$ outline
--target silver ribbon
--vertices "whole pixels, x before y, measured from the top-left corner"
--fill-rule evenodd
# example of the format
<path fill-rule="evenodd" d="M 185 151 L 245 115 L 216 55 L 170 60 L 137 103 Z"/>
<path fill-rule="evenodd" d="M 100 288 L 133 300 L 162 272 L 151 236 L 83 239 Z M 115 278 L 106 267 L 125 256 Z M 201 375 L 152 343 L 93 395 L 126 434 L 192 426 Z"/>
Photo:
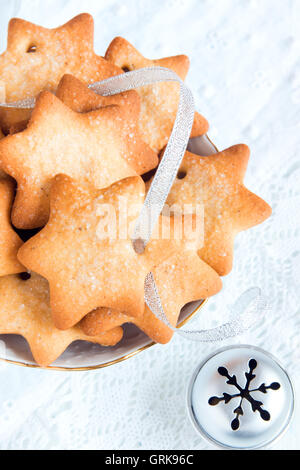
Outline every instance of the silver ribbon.
<path fill-rule="evenodd" d="M 155 227 L 181 163 L 183 157 L 187 147 L 194 119 L 194 100 L 191 92 L 174 72 L 162 67 L 147 67 L 109 78 L 100 82 L 96 82 L 88 86 L 95 92 L 103 96 L 113 95 L 143 86 L 150 85 L 155 83 L 169 81 L 178 82 L 180 86 L 180 98 L 175 122 L 163 156 L 154 177 L 137 220 L 132 240 L 137 252 L 142 253 L 151 237 L 152 232 Z M 234 311 L 240 310 L 235 319 L 218 327 L 208 330 L 192 331 L 178 329 L 172 326 L 165 315 L 154 278 L 153 273 L 149 272 L 145 280 L 145 302 L 156 317 L 164 323 L 171 329 L 185 338 L 195 341 L 208 342 L 223 340 L 237 335 L 247 330 L 266 307 L 259 288 L 252 288 L 243 293 L 234 305 Z M 35 106 L 35 98 L 28 98 L 20 101 L 7 103 L 0 103 L 1 107 L 30 109 Z"/>
<path fill-rule="evenodd" d="M 145 301 L 149 308 L 156 316 L 160 320 L 168 326 L 172 330 L 186 339 L 199 342 L 210 342 L 221 341 L 238 335 L 249 329 L 253 324 L 257 320 L 261 317 L 261 313 L 269 306 L 261 294 L 261 290 L 257 287 L 253 287 L 243 292 L 239 298 L 235 302 L 231 310 L 235 317 L 232 321 L 226 323 L 212 329 L 200 330 L 182 330 L 171 325 L 165 313 L 160 299 L 155 281 L 152 272 L 147 274 L 145 281 Z"/>

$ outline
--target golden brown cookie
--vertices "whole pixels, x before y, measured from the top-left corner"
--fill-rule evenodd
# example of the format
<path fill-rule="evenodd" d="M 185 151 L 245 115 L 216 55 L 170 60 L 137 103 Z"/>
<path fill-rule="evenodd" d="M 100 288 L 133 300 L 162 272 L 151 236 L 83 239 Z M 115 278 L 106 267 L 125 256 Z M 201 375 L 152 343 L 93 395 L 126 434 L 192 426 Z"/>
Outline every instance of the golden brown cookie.
<path fill-rule="evenodd" d="M 59 84 L 56 92 L 56 96 L 74 111 L 84 113 L 92 111 L 108 105 L 117 105 L 123 107 L 125 121 L 127 125 L 119 128 L 125 141 L 128 140 L 128 146 L 129 150 L 125 157 L 128 163 L 133 167 L 137 174 L 142 174 L 151 170 L 157 166 L 158 162 L 157 154 L 142 140 L 138 127 L 138 122 L 140 111 L 140 99 L 138 94 L 133 90 L 111 96 L 104 97 L 94 92 L 78 79 L 71 75 L 64 75 Z"/>
<path fill-rule="evenodd" d="M 119 342 L 122 338 L 123 332 L 122 328 L 117 327 L 103 334 L 91 338 L 84 334 L 81 329 L 77 326 L 64 331 L 58 330 L 53 324 L 49 302 L 49 288 L 47 280 L 32 272 L 31 277 L 24 280 L 18 275 L 3 276 L 0 280 L 0 334 L 18 334 L 23 336 L 27 340 L 35 360 L 40 366 L 47 366 L 57 359 L 71 343 L 77 340 L 83 340 L 88 341 L 106 346 L 112 346 Z"/>
<path fill-rule="evenodd" d="M 245 230 L 262 222 L 271 215 L 271 208 L 266 202 L 251 192 L 244 186 L 243 181 L 249 158 L 250 151 L 246 145 L 240 144 L 229 148 L 221 152 L 207 157 L 203 157 L 187 152 L 186 153 L 175 181 L 168 196 L 167 202 L 169 206 L 177 205 L 183 211 L 186 204 L 191 204 L 194 210 L 197 204 L 204 206 L 204 245 L 198 252 L 200 257 L 221 275 L 226 275 L 232 269 L 234 239 L 238 232 Z"/>
<path fill-rule="evenodd" d="M 10 20 L 8 28 L 7 49 L 0 57 L 0 72 L 1 82 L 5 89 L 6 102 L 11 102 L 37 96 L 43 90 L 55 91 L 59 81 L 65 73 L 70 73 L 86 83 L 92 83 L 121 73 L 120 69 L 96 54 L 93 49 L 94 23 L 91 15 L 85 13 L 77 16 L 62 26 L 52 29 L 48 29 L 31 23 L 21 19 L 14 18 Z M 23 110 L 11 108 L 0 108 L 0 124 L 7 133 L 12 124 L 28 119 L 30 115 L 30 110 Z"/>
<path fill-rule="evenodd" d="M 78 182 L 64 175 L 58 175 L 54 179 L 51 189 L 49 222 L 39 233 L 25 243 L 18 253 L 19 260 L 28 268 L 47 278 L 50 284 L 52 316 L 57 328 L 66 329 L 74 325 L 89 312 L 100 305 L 122 311 L 134 317 L 140 316 L 144 309 L 144 282 L 146 275 L 158 261 L 162 261 L 178 250 L 182 250 L 185 240 L 172 238 L 173 231 L 167 239 L 160 238 L 151 240 L 143 254 L 137 254 L 134 250 L 130 234 L 145 197 L 145 184 L 139 176 L 122 180 L 103 190 L 96 190 L 78 186 Z M 129 216 L 124 218 L 123 208 Z"/>
<path fill-rule="evenodd" d="M 179 94 L 179 83 L 163 82 L 157 84 L 145 86 L 137 89 L 141 99 L 140 131 L 143 138 L 150 146 L 154 150 L 158 152 L 165 146 L 171 133 L 175 119 L 178 106 Z M 120 37 L 116 37 L 109 46 L 106 53 L 105 58 L 125 71 L 131 71 L 145 67 L 158 66 L 168 68 L 176 72 L 179 77 L 184 80 L 189 68 L 189 60 L 187 56 L 181 55 L 154 60 L 147 59 L 140 54 L 128 41 Z M 208 124 L 205 118 L 198 113 L 195 113 L 194 123 L 191 135 L 193 137 L 205 134 L 208 129 Z"/>
<path fill-rule="evenodd" d="M 26 270 L 20 263 L 17 258 L 17 252 L 23 242 L 22 241 L 12 227 L 10 221 L 10 212 L 14 195 L 14 183 L 9 179 L 0 179 L 0 276 L 4 276 L 10 274 L 22 272 Z M 1 297 L 0 302 L 1 304 Z"/>
<path fill-rule="evenodd" d="M 43 91 L 38 98 L 28 126 L 24 131 L 8 136 L 0 141 L 0 166 L 18 182 L 17 193 L 12 212 L 12 222 L 17 228 L 28 229 L 42 226 L 47 222 L 49 215 L 49 191 L 52 178 L 57 174 L 62 172 L 98 188 L 106 187 L 115 181 L 137 174 L 128 163 L 126 157 L 130 152 L 130 147 L 123 131 L 128 126 L 125 117 L 124 107 L 110 106 L 83 114 L 74 112 L 51 93 Z"/>
<path fill-rule="evenodd" d="M 165 313 L 170 323 L 176 327 L 181 308 L 189 302 L 209 297 L 216 294 L 220 290 L 222 285 L 221 280 L 215 271 L 191 251 L 185 251 L 174 255 L 169 259 L 155 267 L 153 270 L 155 280 Z M 143 331 L 153 340 L 159 343 L 167 343 L 173 335 L 173 331 L 156 317 L 146 305 L 144 311 L 141 317 L 133 318 L 120 312 L 102 307 L 91 312 L 81 320 L 80 326 L 87 335 L 94 336 L 128 322 L 133 323 Z"/>

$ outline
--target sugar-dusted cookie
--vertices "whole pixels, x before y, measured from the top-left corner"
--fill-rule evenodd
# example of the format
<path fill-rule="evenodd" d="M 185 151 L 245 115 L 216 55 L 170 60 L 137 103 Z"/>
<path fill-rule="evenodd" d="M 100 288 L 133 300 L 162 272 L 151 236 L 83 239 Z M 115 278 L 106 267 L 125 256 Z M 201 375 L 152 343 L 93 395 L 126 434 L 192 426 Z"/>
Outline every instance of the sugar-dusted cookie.
<path fill-rule="evenodd" d="M 76 340 L 84 340 L 100 344 L 104 346 L 113 346 L 121 340 L 123 335 L 123 331 L 121 327 L 117 327 L 107 332 L 92 338 L 85 335 L 79 327 L 75 326 L 70 329 L 63 331 L 57 329 L 53 324 L 49 302 L 49 288 L 47 280 L 32 272 L 31 277 L 15 275 L 0 277 L 0 334 L 18 334 L 23 336 L 28 342 L 34 358 L 37 363 L 42 366 L 47 366 L 57 359 L 70 344 Z"/>
<path fill-rule="evenodd" d="M 131 151 L 122 129 L 127 128 L 124 107 L 110 106 L 83 114 L 74 112 L 50 92 L 42 92 L 39 96 L 28 126 L 24 131 L 8 136 L 0 141 L 0 167 L 18 181 L 18 187 L 12 213 L 12 222 L 17 228 L 28 229 L 42 226 L 47 222 L 49 214 L 49 190 L 52 177 L 62 172 L 98 188 L 106 187 L 115 181 L 137 174 L 128 163 L 125 156 Z"/>
<path fill-rule="evenodd" d="M 0 276 L 4 276 L 10 274 L 22 272 L 26 270 L 20 263 L 17 258 L 17 252 L 23 242 L 22 241 L 12 227 L 10 221 L 10 212 L 14 195 L 14 184 L 12 180 L 8 179 L 0 179 Z M 1 304 L 1 297 L 0 302 Z"/>
<path fill-rule="evenodd" d="M 138 88 L 137 91 L 140 95 L 142 104 L 140 120 L 140 128 L 143 139 L 149 144 L 152 149 L 158 152 L 165 146 L 171 133 L 175 119 L 178 105 L 179 95 L 179 83 L 163 82 L 156 84 Z M 166 67 L 173 70 L 183 81 L 189 69 L 189 60 L 187 56 L 181 55 L 154 60 L 147 59 L 140 54 L 128 41 L 120 37 L 116 37 L 111 43 L 108 48 L 105 57 L 109 61 L 126 71 L 131 71 L 145 67 L 156 66 Z M 208 124 L 205 118 L 196 112 L 191 137 L 202 135 L 206 133 L 208 129 Z"/>
<path fill-rule="evenodd" d="M 86 113 L 100 108 L 101 107 L 111 105 L 118 105 L 123 107 L 126 125 L 119 128 L 125 141 L 128 140 L 128 146 L 129 150 L 124 157 L 139 175 L 145 173 L 156 167 L 158 163 L 158 159 L 157 155 L 141 138 L 138 126 L 138 122 L 140 111 L 140 98 L 136 91 L 132 90 L 112 96 L 105 97 L 95 93 L 82 82 L 73 76 L 68 74 L 63 76 L 59 84 L 55 95 L 74 111 Z"/>
<path fill-rule="evenodd" d="M 80 14 L 62 26 L 54 29 L 49 29 L 33 24 L 21 19 L 11 19 L 8 28 L 7 50 L 0 57 L 0 71 L 1 83 L 5 88 L 6 103 L 35 96 L 44 90 L 54 91 L 64 73 L 71 73 L 86 83 L 92 83 L 121 73 L 120 69 L 96 54 L 93 49 L 94 24 L 92 16 L 88 14 Z M 28 119 L 30 111 L 10 108 L 0 108 L 0 123 L 7 132 L 11 125 L 17 122 Z"/>
<path fill-rule="evenodd" d="M 220 290 L 222 285 L 221 280 L 215 271 L 191 251 L 184 251 L 181 253 L 176 253 L 169 259 L 155 267 L 153 270 L 154 277 L 166 316 L 172 325 L 176 326 L 179 314 L 182 307 L 187 303 L 196 300 L 206 298 L 215 294 Z M 157 342 L 162 343 L 167 343 L 173 335 L 173 331 L 157 318 L 145 304 L 145 309 L 142 316 L 137 318 L 133 318 L 123 313 L 102 307 L 91 312 L 81 320 L 80 326 L 87 335 L 95 336 L 110 329 L 128 322 L 134 323 L 152 339 Z"/>
<path fill-rule="evenodd" d="M 243 181 L 249 158 L 249 148 L 241 143 L 221 152 L 207 157 L 203 157 L 187 152 L 186 153 L 175 181 L 168 196 L 167 203 L 170 207 L 174 205 L 184 210 L 184 204 L 191 204 L 194 210 L 197 204 L 204 206 L 204 245 L 198 252 L 200 257 L 221 275 L 227 274 L 232 269 L 234 239 L 237 233 L 263 222 L 271 213 L 271 208 L 266 202 L 251 192 L 244 186 Z M 185 210 L 190 210 L 190 207 L 186 206 Z"/>
<path fill-rule="evenodd" d="M 144 282 L 146 275 L 158 261 L 162 261 L 178 250 L 182 250 L 185 240 L 172 238 L 172 233 L 165 239 L 159 238 L 151 240 L 143 254 L 137 254 L 133 247 L 130 234 L 145 197 L 145 184 L 139 176 L 122 180 L 103 190 L 94 190 L 90 188 L 78 186 L 78 182 L 65 175 L 57 175 L 54 179 L 51 189 L 50 208 L 51 206 L 49 223 L 36 235 L 25 243 L 18 253 L 19 260 L 28 268 L 47 278 L 50 284 L 52 316 L 57 328 L 66 329 L 74 325 L 88 313 L 100 305 L 122 311 L 134 317 L 140 316 L 144 309 Z"/>

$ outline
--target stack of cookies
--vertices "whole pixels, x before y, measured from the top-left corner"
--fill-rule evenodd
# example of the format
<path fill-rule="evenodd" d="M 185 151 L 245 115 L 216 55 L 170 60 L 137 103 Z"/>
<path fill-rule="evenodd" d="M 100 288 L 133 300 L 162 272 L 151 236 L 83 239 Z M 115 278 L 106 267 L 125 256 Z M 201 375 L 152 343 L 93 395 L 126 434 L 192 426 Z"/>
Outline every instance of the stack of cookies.
<path fill-rule="evenodd" d="M 183 55 L 153 60 L 146 59 L 125 39 L 118 37 L 111 42 L 104 57 L 97 56 L 93 49 L 93 18 L 87 14 L 82 14 L 56 29 L 47 29 L 19 19 L 12 19 L 9 24 L 7 49 L 0 57 L 0 88 L 3 102 L 10 103 L 30 97 L 37 98 L 34 110 L 0 106 L 0 334 L 19 334 L 26 338 L 36 362 L 43 367 L 49 365 L 75 340 L 84 340 L 111 347 L 122 340 L 124 323 L 134 323 L 156 342 L 165 343 L 171 339 L 173 332 L 151 312 L 144 302 L 144 281 L 149 270 L 153 273 L 165 313 L 172 325 L 176 325 L 181 308 L 187 303 L 214 295 L 221 289 L 220 276 L 226 275 L 232 267 L 234 237 L 237 233 L 261 222 L 270 215 L 271 209 L 264 201 L 245 188 L 243 180 L 249 157 L 249 148 L 243 144 L 205 158 L 186 151 L 177 179 L 170 190 L 167 204 L 178 210 L 160 216 L 156 233 L 141 254 L 134 250 L 130 234 L 174 124 L 179 98 L 178 83 L 161 83 L 107 97 L 96 94 L 87 86 L 91 83 L 147 66 L 161 66 L 172 69 L 184 80 L 190 61 Z M 193 208 L 200 205 L 204 208 L 203 235 L 191 242 L 188 236 L 176 237 L 174 228 L 179 219 L 182 224 L 195 216 Z M 208 131 L 208 122 L 196 112 L 191 137 L 201 136 Z M 98 233 L 104 217 L 103 208 L 108 209 L 116 232 Z M 168 237 L 163 236 L 165 226 L 172 227 Z"/>

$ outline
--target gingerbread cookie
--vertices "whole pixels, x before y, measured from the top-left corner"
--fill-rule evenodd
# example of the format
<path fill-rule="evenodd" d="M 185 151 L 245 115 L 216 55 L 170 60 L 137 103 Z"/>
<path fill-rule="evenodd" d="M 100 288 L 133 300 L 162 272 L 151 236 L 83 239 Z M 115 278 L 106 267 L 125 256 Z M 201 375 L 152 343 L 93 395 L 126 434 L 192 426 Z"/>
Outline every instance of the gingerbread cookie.
<path fill-rule="evenodd" d="M 179 83 L 163 82 L 156 84 L 147 86 L 136 89 L 140 96 L 142 105 L 139 125 L 142 137 L 150 146 L 154 150 L 158 152 L 165 146 L 171 133 L 177 112 L 179 97 Z M 125 71 L 131 71 L 145 67 L 158 66 L 168 68 L 176 72 L 179 77 L 184 80 L 189 68 L 189 60 L 187 56 L 181 55 L 154 60 L 147 59 L 140 54 L 128 41 L 118 36 L 112 41 L 107 50 L 105 58 Z M 208 129 L 208 124 L 205 118 L 198 113 L 195 113 L 194 123 L 191 135 L 193 137 L 205 134 Z"/>
<path fill-rule="evenodd" d="M 12 227 L 10 223 L 10 212 L 14 195 L 14 184 L 12 180 L 8 179 L 0 179 L 0 276 L 4 276 L 10 274 L 22 272 L 26 270 L 20 263 L 17 258 L 17 252 L 23 242 L 22 241 Z"/>
<path fill-rule="evenodd" d="M 234 146 L 214 155 L 203 157 L 187 152 L 183 160 L 177 177 L 168 196 L 167 203 L 171 207 L 175 205 L 182 210 L 186 209 L 183 205 L 190 204 L 195 210 L 196 204 L 204 206 L 204 245 L 198 252 L 200 257 L 221 275 L 226 275 L 232 269 L 234 239 L 238 232 L 245 230 L 262 222 L 271 215 L 271 208 L 266 202 L 251 192 L 244 186 L 243 181 L 247 166 L 250 152 L 248 146 L 240 144 Z"/>
<path fill-rule="evenodd" d="M 104 346 L 113 346 L 121 340 L 123 335 L 123 331 L 121 327 L 117 327 L 107 332 L 94 337 L 89 337 L 83 333 L 81 329 L 77 326 L 65 331 L 58 330 L 53 324 L 49 302 L 49 288 L 47 280 L 34 273 L 30 275 L 22 277 L 18 275 L 5 276 L 0 278 L 0 334 L 18 334 L 23 336 L 27 340 L 35 360 L 40 366 L 47 366 L 57 359 L 71 343 L 78 339 L 100 344 Z"/>
<path fill-rule="evenodd" d="M 94 190 L 87 187 L 80 187 L 77 182 L 64 175 L 58 175 L 54 179 L 51 189 L 50 216 L 48 224 L 36 235 L 25 243 L 18 253 L 19 260 L 28 268 L 44 276 L 50 283 L 52 313 L 54 322 L 58 328 L 66 329 L 74 325 L 89 312 L 100 306 L 116 309 L 134 317 L 140 316 L 144 309 L 144 281 L 147 273 L 156 265 L 176 252 L 181 251 L 187 240 L 174 238 L 172 230 L 164 240 L 162 236 L 150 241 L 143 254 L 136 254 L 131 238 L 131 233 L 145 197 L 145 185 L 140 177 L 128 178 L 118 182 L 103 190 Z M 166 220 L 166 225 L 172 218 L 160 217 L 162 229 L 166 228 L 161 220 Z"/>
<path fill-rule="evenodd" d="M 181 253 L 176 253 L 169 259 L 155 267 L 153 270 L 155 280 L 165 313 L 170 323 L 176 327 L 181 308 L 189 302 L 209 297 L 216 294 L 221 288 L 222 284 L 220 279 L 216 272 L 191 251 L 184 251 Z M 160 343 L 167 343 L 173 335 L 173 331 L 156 317 L 146 305 L 142 317 L 133 318 L 123 313 L 102 307 L 91 312 L 81 320 L 80 326 L 87 335 L 94 336 L 128 322 L 133 323 L 148 335 L 154 341 Z"/>
<path fill-rule="evenodd" d="M 126 160 L 126 155 L 130 157 L 130 148 L 123 132 L 127 127 L 125 116 L 124 107 L 110 106 L 83 114 L 72 111 L 50 92 L 42 92 L 38 98 L 28 126 L 24 131 L 8 136 L 0 141 L 0 165 L 2 169 L 16 179 L 18 184 L 17 193 L 12 212 L 12 222 L 17 228 L 28 229 L 42 226 L 47 222 L 49 215 L 49 191 L 52 177 L 61 172 L 67 174 L 83 182 L 99 188 L 106 187 L 115 181 L 137 174 Z"/>
<path fill-rule="evenodd" d="M 24 20 L 15 18 L 10 20 L 8 28 L 7 50 L 0 57 L 0 72 L 1 82 L 5 89 L 6 102 L 11 102 L 37 96 L 43 90 L 55 91 L 59 81 L 65 73 L 70 73 L 86 83 L 91 83 L 122 73 L 120 69 L 96 54 L 93 49 L 94 24 L 92 16 L 88 14 L 80 14 L 62 26 L 52 29 L 48 29 L 28 22 Z M 7 132 L 11 125 L 29 118 L 30 110 L 26 109 L 0 108 L 0 124 Z"/>
<path fill-rule="evenodd" d="M 104 97 L 94 92 L 78 79 L 71 75 L 64 75 L 57 88 L 56 95 L 60 100 L 74 111 L 84 113 L 92 111 L 108 105 L 117 105 L 123 107 L 124 117 L 127 125 L 119 128 L 125 141 L 128 140 L 128 146 L 129 150 L 125 156 L 128 163 L 133 167 L 137 174 L 142 174 L 147 172 L 156 167 L 158 163 L 158 159 L 157 155 L 141 138 L 138 127 L 138 121 L 140 113 L 140 99 L 138 94 L 133 90 L 111 96 Z"/>

